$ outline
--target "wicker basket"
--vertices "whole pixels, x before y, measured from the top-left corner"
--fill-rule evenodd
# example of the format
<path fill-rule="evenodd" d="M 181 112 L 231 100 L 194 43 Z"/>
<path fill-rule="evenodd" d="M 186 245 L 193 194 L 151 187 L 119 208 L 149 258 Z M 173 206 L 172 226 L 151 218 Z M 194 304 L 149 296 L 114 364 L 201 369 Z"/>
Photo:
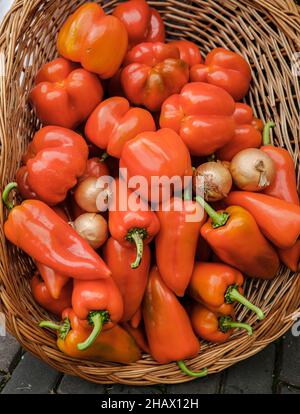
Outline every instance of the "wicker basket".
<path fill-rule="evenodd" d="M 300 38 L 300 14 L 298 6 L 291 0 L 197 0 L 191 1 L 168 0 L 148 2 L 159 9 L 166 23 L 168 37 L 187 38 L 197 42 L 203 54 L 214 46 L 223 46 L 243 54 L 252 66 L 253 80 L 250 94 L 246 100 L 263 120 L 272 119 L 276 122 L 275 139 L 277 145 L 285 146 L 293 156 L 299 177 L 299 107 L 300 101 L 299 78 L 292 74 L 291 67 Z M 28 92 L 32 86 L 35 73 L 40 66 L 56 56 L 55 38 L 58 30 L 66 18 L 84 0 L 16 0 L 1 26 L 0 33 L 1 137 L 1 188 L 13 178 L 19 165 L 21 156 L 39 124 L 27 103 Z M 23 347 L 60 371 L 99 383 L 119 383 L 137 385 L 160 383 L 178 383 L 192 380 L 179 371 L 175 363 L 159 365 L 146 354 L 139 362 L 126 366 L 107 363 L 95 363 L 69 358 L 56 349 L 56 336 L 37 327 L 37 321 L 48 316 L 32 299 L 29 287 L 29 282 L 33 267 L 29 258 L 6 242 L 3 232 L 3 223 L 6 214 L 0 206 L 1 219 L 0 234 L 1 239 L 0 296 L 2 310 L 5 315 L 8 330 L 16 337 Z M 203 344 L 200 354 L 187 364 L 192 370 L 199 370 L 207 366 L 210 374 L 221 371 L 233 364 L 257 353 L 288 330 L 300 309 L 300 276 L 282 268 L 274 281 L 248 280 L 246 286 L 246 295 L 267 314 L 265 320 L 259 324 L 254 316 L 238 308 L 239 319 L 255 325 L 254 335 L 250 338 L 244 333 L 238 332 L 227 342 L 221 345 Z M 107 11 L 111 10 L 118 1 L 111 1 L 104 4 Z"/>

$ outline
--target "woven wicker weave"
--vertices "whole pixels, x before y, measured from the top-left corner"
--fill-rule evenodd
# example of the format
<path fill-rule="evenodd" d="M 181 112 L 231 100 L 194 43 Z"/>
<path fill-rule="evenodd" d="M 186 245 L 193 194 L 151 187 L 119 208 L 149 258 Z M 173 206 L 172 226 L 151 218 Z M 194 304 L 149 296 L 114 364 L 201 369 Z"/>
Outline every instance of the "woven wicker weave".
<path fill-rule="evenodd" d="M 203 55 L 214 46 L 223 46 L 243 54 L 252 66 L 253 80 L 250 94 L 247 100 L 263 120 L 272 119 L 276 122 L 275 142 L 287 148 L 293 156 L 299 177 L 299 107 L 300 101 L 299 78 L 292 74 L 291 66 L 297 49 L 300 45 L 300 10 L 292 0 L 203 0 L 185 1 L 168 0 L 148 2 L 159 9 L 166 23 L 168 37 L 188 38 L 198 43 Z M 40 66 L 56 56 L 55 40 L 57 32 L 67 15 L 85 1 L 79 0 L 17 0 L 3 22 L 0 31 L 0 83 L 1 89 L 0 98 L 1 110 L 0 117 L 1 159 L 0 170 L 1 188 L 14 177 L 23 152 L 39 125 L 27 102 L 28 92 L 32 86 L 35 73 Z M 1 244 L 0 291 L 1 306 L 6 318 L 7 328 L 25 348 L 60 371 L 96 382 L 108 384 L 114 382 L 136 385 L 159 383 L 177 383 L 191 380 L 179 371 L 175 363 L 159 365 L 146 355 L 138 362 L 128 366 L 106 363 L 95 363 L 68 358 L 56 349 L 55 335 L 37 328 L 37 321 L 49 315 L 35 304 L 31 296 L 28 282 L 32 273 L 32 263 L 23 253 L 6 243 L 2 228 L 6 213 L 0 205 L 0 240 Z M 250 338 L 244 332 L 237 332 L 227 343 L 219 345 L 203 344 L 200 355 L 186 364 L 195 371 L 207 366 L 210 373 L 218 372 L 258 352 L 288 330 L 300 309 L 300 276 L 282 268 L 275 281 L 247 281 L 246 294 L 253 302 L 261 307 L 266 314 L 265 320 L 257 324 L 255 316 L 239 309 L 239 319 L 255 325 L 254 335 Z M 105 2 L 105 10 L 110 11 L 118 1 Z"/>

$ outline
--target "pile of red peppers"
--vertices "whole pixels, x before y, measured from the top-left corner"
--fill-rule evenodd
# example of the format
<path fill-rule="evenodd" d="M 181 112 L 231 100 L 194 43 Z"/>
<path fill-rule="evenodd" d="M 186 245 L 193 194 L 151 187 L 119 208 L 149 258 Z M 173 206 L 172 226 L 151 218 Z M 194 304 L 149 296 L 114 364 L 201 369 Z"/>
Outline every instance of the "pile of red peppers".
<path fill-rule="evenodd" d="M 275 278 L 281 262 L 294 272 L 298 271 L 300 252 L 300 210 L 293 159 L 287 150 L 270 144 L 270 130 L 275 124 L 255 118 L 252 108 L 241 101 L 248 93 L 251 81 L 251 66 L 241 55 L 220 47 L 211 50 L 203 61 L 198 45 L 188 40 L 166 41 L 164 24 L 160 14 L 143 0 L 129 0 L 118 5 L 110 16 L 97 3 L 85 3 L 68 17 L 58 33 L 57 44 L 58 58 L 45 64 L 36 75 L 35 84 L 29 95 L 29 102 L 43 127 L 37 131 L 22 158 L 22 164 L 16 174 L 16 182 L 9 183 L 2 193 L 3 202 L 9 212 L 4 228 L 7 239 L 29 255 L 36 265 L 30 285 L 36 303 L 49 312 L 49 320 L 38 321 L 39 327 L 56 331 L 58 349 L 74 358 L 128 364 L 139 360 L 144 351 L 160 364 L 176 362 L 181 370 L 189 376 L 200 377 L 207 374 L 207 368 L 195 373 L 183 362 L 199 354 L 202 341 L 220 343 L 229 340 L 236 329 L 242 329 L 245 335 L 252 335 L 253 327 L 239 320 L 234 304 L 242 304 L 261 321 L 265 313 L 242 294 L 245 277 L 269 280 Z M 156 194 L 151 180 L 153 176 L 188 178 L 194 185 L 191 191 L 164 193 L 164 183 Z M 126 172 L 127 180 L 141 175 L 147 184 L 139 193 L 139 208 L 132 208 L 129 201 L 136 193 L 128 187 L 120 168 Z M 229 190 L 214 179 L 220 168 L 224 170 L 219 178 L 229 180 Z M 203 195 L 196 191 L 198 174 L 203 178 Z M 10 195 L 14 189 L 23 200 L 18 206 Z M 106 177 L 114 177 L 114 186 L 107 181 Z M 197 220 L 187 220 L 191 213 Z M 122 199 L 126 208 L 119 208 Z"/>

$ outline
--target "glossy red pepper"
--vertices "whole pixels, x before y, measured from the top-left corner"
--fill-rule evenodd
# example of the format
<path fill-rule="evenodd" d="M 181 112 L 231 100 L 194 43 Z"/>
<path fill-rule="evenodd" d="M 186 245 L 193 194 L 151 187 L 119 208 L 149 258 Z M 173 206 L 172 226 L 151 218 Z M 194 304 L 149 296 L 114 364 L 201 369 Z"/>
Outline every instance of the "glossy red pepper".
<path fill-rule="evenodd" d="M 133 209 L 130 204 L 130 198 L 133 192 L 126 187 L 126 183 L 118 179 L 116 182 L 116 187 L 112 202 L 113 208 L 110 208 L 109 213 L 109 230 L 112 237 L 125 247 L 130 248 L 136 246 L 135 259 L 131 264 L 131 268 L 136 269 L 141 263 L 143 255 L 144 245 L 150 243 L 160 229 L 159 221 L 154 211 L 151 211 L 149 206 L 142 201 L 138 210 Z M 125 202 L 125 205 L 121 205 Z"/>
<path fill-rule="evenodd" d="M 180 94 L 172 95 L 163 103 L 160 118 L 160 124 L 161 128 L 170 128 L 179 134 L 189 149 L 191 154 L 197 156 L 206 156 L 211 154 L 228 143 L 233 139 L 235 131 L 235 122 L 233 116 L 235 108 L 235 103 L 231 96 L 224 90 L 216 86 L 198 82 L 194 83 L 190 83 L 183 87 Z"/>
<path fill-rule="evenodd" d="M 168 128 L 164 128 L 154 132 L 147 132 L 140 134 L 135 138 L 125 144 L 120 161 L 120 168 L 127 168 L 127 173 L 128 179 L 135 176 L 140 176 L 145 178 L 148 185 L 146 189 L 140 188 L 139 192 L 144 199 L 154 203 L 163 201 L 169 197 L 169 184 L 162 181 L 159 183 L 153 181 L 153 176 L 160 180 L 162 176 L 171 179 L 178 176 L 181 186 L 184 177 L 192 176 L 191 158 L 188 150 L 181 138 L 175 132 Z M 160 189 L 162 190 L 160 195 Z"/>
<path fill-rule="evenodd" d="M 200 344 L 194 333 L 189 319 L 187 313 L 174 294 L 165 284 L 160 275 L 157 267 L 153 267 L 150 274 L 143 305 L 143 315 L 146 333 L 149 345 L 151 356 L 158 362 L 164 364 L 177 360 L 180 369 L 188 375 L 196 377 L 201 377 L 207 375 L 207 369 L 199 372 L 193 372 L 187 369 L 187 368 L 182 360 L 194 357 L 199 353 L 200 348 Z"/>
<path fill-rule="evenodd" d="M 190 41 L 184 40 L 177 40 L 169 43 L 178 48 L 180 53 L 180 59 L 184 61 L 191 67 L 194 65 L 199 64 L 201 63 L 202 59 L 198 46 L 194 43 Z"/>
<path fill-rule="evenodd" d="M 184 200 L 176 197 L 163 204 L 161 209 L 156 213 L 160 222 L 160 230 L 155 240 L 156 262 L 161 276 L 165 284 L 178 296 L 183 296 L 190 280 L 193 269 L 197 244 L 201 227 L 206 220 L 206 214 L 203 209 L 197 202 L 190 200 Z"/>
<path fill-rule="evenodd" d="M 88 280 L 74 280 L 74 284 L 72 298 L 72 307 L 77 317 L 83 321 L 87 321 L 93 328 L 93 329 L 88 338 L 82 343 L 78 344 L 78 349 L 84 350 L 92 345 L 100 333 L 102 329 L 110 329 L 120 321 L 123 315 L 123 309 L 124 311 L 122 296 L 116 284 L 112 278 L 105 279 L 92 281 Z"/>
<path fill-rule="evenodd" d="M 242 191 L 235 191 L 230 193 L 225 200 L 228 205 L 237 205 L 242 207 L 249 211 L 252 214 L 265 237 L 269 239 L 274 245 L 282 249 L 287 249 L 293 246 L 299 237 L 300 233 L 300 208 L 299 206 L 265 194 Z"/>
<path fill-rule="evenodd" d="M 128 322 L 136 313 L 139 309 L 143 298 L 149 274 L 151 254 L 150 253 L 150 249 L 148 245 L 144 246 L 143 254 L 143 258 L 138 268 L 132 268 L 131 263 L 135 262 L 136 254 L 132 248 L 125 247 L 116 240 L 111 237 L 106 243 L 103 250 L 103 256 L 112 273 L 112 277 L 120 290 L 123 300 L 124 306 L 124 310 L 121 322 Z"/>
<path fill-rule="evenodd" d="M 291 270 L 294 272 L 298 272 L 299 271 L 300 251 L 300 240 L 297 240 L 296 242 L 291 248 L 287 249 L 278 249 L 278 253 L 281 261 Z"/>
<path fill-rule="evenodd" d="M 246 61 L 241 55 L 223 48 L 215 48 L 207 55 L 204 64 L 199 64 L 192 67 L 190 73 L 190 78 L 192 82 L 207 82 L 213 85 L 215 85 L 224 89 L 237 101 L 241 100 L 248 92 L 252 76 L 249 64 Z"/>
<path fill-rule="evenodd" d="M 120 158 L 124 144 L 128 141 L 134 138 L 140 133 L 147 131 L 155 131 L 156 127 L 153 117 L 147 110 L 140 108 L 131 108 L 128 100 L 122 97 L 113 97 L 104 101 L 96 108 L 87 121 L 85 128 L 85 135 L 89 140 L 99 147 L 107 151 L 108 154 L 114 157 Z"/>
<path fill-rule="evenodd" d="M 118 4 L 113 13 L 113 15 L 122 21 L 128 33 L 128 39 L 129 47 L 132 47 L 137 44 L 143 42 L 165 42 L 165 36 L 164 23 L 159 13 L 156 9 L 150 8 L 145 0 L 131 0 Z"/>
<path fill-rule="evenodd" d="M 63 311 L 67 308 L 71 306 L 72 287 L 72 283 L 71 281 L 62 289 L 59 297 L 55 299 L 51 295 L 45 283 L 40 278 L 38 274 L 35 274 L 31 281 L 31 288 L 32 294 L 37 303 L 45 309 L 55 314 L 60 316 Z"/>
<path fill-rule="evenodd" d="M 196 261 L 189 286 L 189 294 L 196 301 L 201 303 L 216 313 L 224 315 L 230 315 L 232 311 L 232 307 L 231 304 L 236 301 L 242 304 L 250 310 L 256 313 L 259 319 L 263 319 L 264 317 L 262 310 L 247 300 L 242 294 L 242 288 L 244 280 L 242 273 L 230 266 L 220 263 L 210 263 L 208 262 L 198 263 Z"/>
<path fill-rule="evenodd" d="M 144 330 L 141 326 L 137 327 L 132 327 L 131 324 L 127 323 L 122 323 L 122 327 L 134 338 L 137 344 L 141 349 L 143 351 L 146 353 L 150 354 L 150 350 L 147 341 L 146 336 Z"/>
<path fill-rule="evenodd" d="M 38 197 L 36 193 L 32 190 L 28 183 L 28 170 L 26 165 L 19 168 L 16 173 L 16 180 L 20 194 L 23 199 L 38 199 Z"/>
<path fill-rule="evenodd" d="M 68 191 L 77 184 L 77 178 L 84 173 L 88 157 L 88 148 L 84 139 L 78 134 L 70 130 L 61 127 L 49 126 L 43 128 L 36 133 L 23 158 L 27 168 L 23 170 L 26 178 L 25 185 L 36 194 L 39 199 L 50 205 L 57 204 L 65 199 Z"/>
<path fill-rule="evenodd" d="M 124 63 L 125 67 L 122 71 L 121 76 L 121 84 L 127 98 L 135 105 L 142 105 L 152 111 L 159 111 L 164 100 L 171 95 L 179 92 L 184 85 L 188 82 L 189 74 L 187 63 L 181 60 L 178 48 L 170 44 L 166 44 L 158 42 L 151 42 L 147 43 L 142 43 L 136 46 L 127 53 Z"/>
<path fill-rule="evenodd" d="M 74 129 L 88 118 L 90 114 L 101 101 L 103 97 L 103 89 L 99 78 L 95 75 L 77 66 L 63 58 L 57 58 L 43 66 L 38 73 L 35 82 L 35 86 L 31 91 L 29 95 L 30 102 L 37 116 L 44 125 L 54 125 Z"/>
<path fill-rule="evenodd" d="M 62 275 L 42 263 L 36 262 L 37 269 L 47 288 L 47 290 L 52 297 L 54 299 L 58 299 L 61 295 L 61 293 L 64 287 L 68 282 L 70 279 L 69 277 Z"/>
<path fill-rule="evenodd" d="M 194 303 L 189 314 L 193 328 L 196 334 L 205 340 L 215 343 L 222 343 L 228 340 L 233 333 L 235 328 L 244 329 L 248 332 L 248 335 L 252 335 L 252 329 L 250 325 L 245 323 L 237 322 L 235 320 L 235 314 L 233 306 L 229 305 L 231 307 L 231 311 L 229 315 L 221 315 L 210 310 L 201 304 L 199 303 Z"/>
<path fill-rule="evenodd" d="M 14 207 L 8 200 L 9 193 L 16 187 L 16 183 L 11 183 L 4 190 L 2 196 L 4 204 L 10 211 L 8 218 L 4 225 L 4 232 L 7 239 L 24 251 L 34 260 L 47 266 L 60 274 L 74 278 L 89 279 L 99 279 L 109 277 L 111 273 L 107 266 L 96 252 L 90 247 L 88 243 L 77 234 L 74 229 L 70 226 L 48 206 L 43 202 L 36 200 L 30 200 L 24 201 L 21 205 Z"/>
<path fill-rule="evenodd" d="M 86 168 L 83 174 L 83 175 L 78 178 L 78 183 L 79 183 L 90 177 L 94 177 L 98 178 L 104 176 L 109 176 L 110 174 L 109 168 L 106 163 L 105 160 L 98 157 L 94 157 L 87 160 Z"/>
<path fill-rule="evenodd" d="M 243 103 L 236 103 L 234 112 L 233 117 L 236 123 L 235 132 L 233 138 L 224 146 L 217 151 L 216 155 L 218 159 L 226 161 L 230 161 L 237 153 L 244 149 L 249 148 L 260 148 L 262 140 L 262 136 L 261 132 L 263 128 L 263 124 L 261 120 L 254 117 L 252 108 L 248 105 Z"/>

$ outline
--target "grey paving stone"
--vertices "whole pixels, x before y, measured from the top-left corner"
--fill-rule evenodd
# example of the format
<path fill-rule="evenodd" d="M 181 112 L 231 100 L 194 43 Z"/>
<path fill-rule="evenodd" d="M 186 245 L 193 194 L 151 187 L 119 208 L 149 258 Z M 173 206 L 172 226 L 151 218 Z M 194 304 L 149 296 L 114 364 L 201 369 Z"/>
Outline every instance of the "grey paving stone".
<path fill-rule="evenodd" d="M 280 379 L 290 384 L 300 387 L 300 337 L 293 336 L 291 332 L 288 332 L 283 338 L 283 343 L 282 366 L 280 375 Z"/>
<path fill-rule="evenodd" d="M 58 394 L 105 394 L 105 387 L 102 385 L 89 382 L 77 377 L 65 375 L 62 379 L 57 391 Z"/>
<path fill-rule="evenodd" d="M 219 389 L 220 384 L 221 376 L 220 374 L 213 374 L 204 378 L 200 378 L 187 383 L 167 385 L 167 393 L 174 394 L 217 394 Z"/>
<path fill-rule="evenodd" d="M 283 394 L 292 394 L 297 395 L 295 394 L 300 394 L 300 390 L 298 387 L 298 389 L 286 384 L 282 385 L 281 388 L 280 393 Z"/>
<path fill-rule="evenodd" d="M 17 356 L 20 352 L 21 350 L 20 346 L 14 337 L 13 337 L 8 333 L 7 332 L 6 336 L 0 336 L 0 371 L 7 372 L 8 372 L 12 364 Z"/>
<path fill-rule="evenodd" d="M 224 393 L 227 394 L 272 394 L 273 373 L 275 358 L 275 348 L 274 344 L 271 344 L 261 352 L 252 357 L 233 366 L 227 370 L 225 383 L 224 386 Z"/>
<path fill-rule="evenodd" d="M 139 387 L 122 385 L 120 384 L 114 384 L 116 385 L 108 386 L 107 389 L 108 394 L 165 394 L 165 386 L 163 385 Z"/>
<path fill-rule="evenodd" d="M 36 394 L 44 394 L 48 393 L 53 389 L 60 374 L 49 366 L 27 353 L 26 353 L 13 372 L 11 377 L 1 392 L 4 394 L 29 394 L 27 393 Z"/>

